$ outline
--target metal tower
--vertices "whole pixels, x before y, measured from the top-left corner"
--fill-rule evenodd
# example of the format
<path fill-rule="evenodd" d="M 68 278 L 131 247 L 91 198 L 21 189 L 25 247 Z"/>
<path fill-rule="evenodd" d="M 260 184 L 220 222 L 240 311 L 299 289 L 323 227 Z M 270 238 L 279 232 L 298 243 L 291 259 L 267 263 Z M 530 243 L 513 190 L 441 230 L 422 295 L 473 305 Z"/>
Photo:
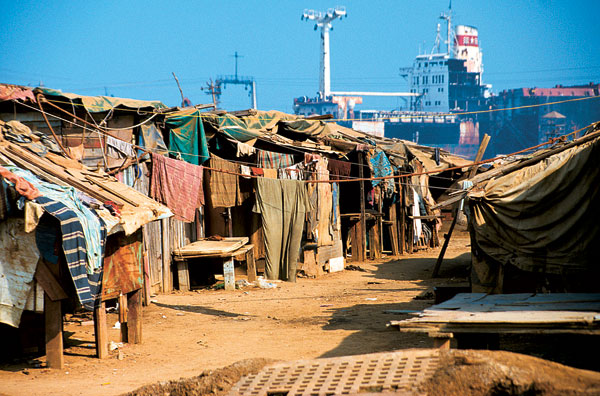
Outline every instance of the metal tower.
<path fill-rule="evenodd" d="M 345 7 L 341 6 L 336 6 L 338 7 L 328 9 L 326 12 L 311 10 L 304 10 L 301 20 L 314 20 L 316 23 L 313 30 L 317 30 L 319 26 L 321 29 L 321 52 L 320 73 L 319 94 L 322 100 L 331 96 L 330 63 L 329 36 L 329 32 L 332 28 L 331 22 L 338 18 L 347 17 Z"/>
<path fill-rule="evenodd" d="M 256 82 L 252 76 L 238 76 L 238 58 L 243 57 L 236 51 L 234 55 L 232 55 L 235 59 L 235 75 L 218 76 L 213 85 L 212 79 L 203 90 L 207 91 L 206 93 L 213 96 L 213 102 L 217 108 L 223 88 L 224 90 L 227 84 L 240 85 L 244 86 L 245 90 L 249 90 L 249 96 L 251 100 L 251 109 L 257 109 L 256 90 Z"/>

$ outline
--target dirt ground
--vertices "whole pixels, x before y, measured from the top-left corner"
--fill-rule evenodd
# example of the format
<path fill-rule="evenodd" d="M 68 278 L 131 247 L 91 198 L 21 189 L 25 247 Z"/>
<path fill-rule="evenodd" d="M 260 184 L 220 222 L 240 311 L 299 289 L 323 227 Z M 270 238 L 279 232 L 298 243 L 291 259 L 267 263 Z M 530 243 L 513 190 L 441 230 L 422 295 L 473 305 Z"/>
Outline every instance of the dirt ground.
<path fill-rule="evenodd" d="M 205 290 L 158 295 L 143 313 L 143 343 L 135 345 L 126 344 L 103 360 L 96 359 L 93 326 L 66 322 L 65 370 L 44 369 L 44 357 L 20 364 L 0 366 L 0 395 L 43 395 L 50 394 L 73 395 L 119 395 L 149 384 L 197 376 L 206 370 L 215 370 L 245 359 L 289 360 L 371 353 L 411 348 L 431 348 L 433 343 L 426 335 L 401 333 L 385 326 L 388 321 L 403 319 L 409 316 L 385 313 L 386 310 L 421 310 L 433 304 L 431 291 L 435 286 L 464 283 L 467 279 L 467 266 L 470 259 L 468 234 L 455 232 L 446 255 L 440 278 L 432 279 L 430 275 L 440 249 L 431 249 L 397 259 L 388 258 L 358 264 L 364 271 L 350 270 L 329 274 L 317 279 L 300 279 L 295 283 L 278 283 L 276 289 L 261 289 L 250 287 L 235 291 Z M 119 342 L 119 330 L 110 328 L 109 340 Z M 116 323 L 117 314 L 108 314 L 108 323 Z"/>

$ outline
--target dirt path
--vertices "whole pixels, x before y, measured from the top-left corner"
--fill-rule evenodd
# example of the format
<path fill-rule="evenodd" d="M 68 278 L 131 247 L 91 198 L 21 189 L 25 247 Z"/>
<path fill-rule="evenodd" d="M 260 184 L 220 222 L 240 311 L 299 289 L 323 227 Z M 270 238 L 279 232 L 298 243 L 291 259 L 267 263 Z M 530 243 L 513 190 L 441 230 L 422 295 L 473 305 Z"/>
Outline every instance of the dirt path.
<path fill-rule="evenodd" d="M 432 304 L 431 300 L 413 299 L 439 285 L 466 281 L 465 268 L 469 261 L 468 235 L 462 233 L 453 237 L 440 278 L 433 280 L 429 278 L 439 249 L 426 251 L 398 260 L 387 258 L 379 261 L 358 264 L 367 272 L 347 271 L 326 275 L 318 279 L 298 279 L 298 283 L 279 283 L 276 289 L 249 288 L 233 291 L 202 291 L 161 295 L 154 298 L 156 302 L 144 309 L 143 345 L 126 345 L 121 349 L 123 359 L 119 361 L 116 350 L 108 359 L 99 360 L 94 357 L 93 326 L 82 326 L 71 323 L 65 324 L 68 340 L 65 355 L 66 369 L 52 370 L 25 365 L 0 366 L 0 393 L 8 395 L 43 395 L 50 394 L 73 395 L 117 395 L 150 383 L 194 376 L 207 369 L 223 367 L 243 359 L 256 358 L 287 360 L 360 354 L 410 348 L 428 348 L 433 344 L 426 336 L 400 333 L 386 328 L 387 321 L 406 317 L 383 313 L 390 309 L 420 310 Z M 109 340 L 119 341 L 119 330 L 110 329 Z M 115 314 L 109 314 L 109 324 L 117 320 Z"/>

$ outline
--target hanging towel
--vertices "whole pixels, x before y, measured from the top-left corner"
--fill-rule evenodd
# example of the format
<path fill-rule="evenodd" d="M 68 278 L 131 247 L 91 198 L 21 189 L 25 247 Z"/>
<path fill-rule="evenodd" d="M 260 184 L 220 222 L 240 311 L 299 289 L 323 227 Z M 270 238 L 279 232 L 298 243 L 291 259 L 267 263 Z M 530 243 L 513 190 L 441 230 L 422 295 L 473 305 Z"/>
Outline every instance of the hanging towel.
<path fill-rule="evenodd" d="M 239 165 L 223 159 L 211 154 L 210 162 L 210 167 L 217 170 L 211 170 L 208 174 L 208 179 L 210 191 L 211 202 L 213 207 L 232 207 L 238 205 L 239 185 L 239 177 L 233 173 L 240 173 Z M 232 173 L 220 172 L 219 170 L 223 170 Z"/>
<path fill-rule="evenodd" d="M 269 151 L 259 150 L 257 157 L 257 163 L 259 167 L 266 168 L 274 169 L 285 168 L 294 165 L 294 160 L 293 155 L 280 153 L 271 152 Z"/>
<path fill-rule="evenodd" d="M 265 168 L 266 169 L 263 169 L 265 178 L 273 179 L 277 179 L 278 177 L 278 171 L 277 169 L 273 169 Z"/>
<path fill-rule="evenodd" d="M 156 154 L 151 154 L 152 162 L 152 176 L 150 190 L 150 196 L 160 202 L 164 204 L 172 210 L 176 219 L 192 223 L 195 219 L 195 213 L 197 208 L 204 204 L 204 195 L 202 183 L 203 175 L 203 167 L 183 161 L 168 158 L 164 156 Z"/>
<path fill-rule="evenodd" d="M 256 203 L 253 211 L 261 215 L 265 246 L 265 274 L 268 279 L 278 279 L 295 282 L 298 259 L 306 212 L 312 210 L 307 194 L 306 184 L 300 181 L 288 180 L 277 180 L 265 178 L 256 178 Z"/>
<path fill-rule="evenodd" d="M 330 178 L 335 179 L 348 179 L 350 175 L 351 171 L 351 163 L 347 161 L 342 161 L 333 159 L 329 159 L 328 164 L 328 169 L 330 174 Z"/>
<path fill-rule="evenodd" d="M 240 142 L 237 142 L 237 151 L 236 156 L 239 157 L 248 156 L 252 155 L 256 153 L 256 149 L 252 146 L 248 144 Z"/>

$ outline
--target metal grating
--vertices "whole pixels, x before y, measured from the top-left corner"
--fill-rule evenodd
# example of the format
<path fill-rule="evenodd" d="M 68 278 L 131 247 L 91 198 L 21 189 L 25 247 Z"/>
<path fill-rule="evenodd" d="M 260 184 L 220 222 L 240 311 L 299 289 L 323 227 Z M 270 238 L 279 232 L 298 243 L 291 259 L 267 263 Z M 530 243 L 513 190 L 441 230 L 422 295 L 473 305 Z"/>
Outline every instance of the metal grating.
<path fill-rule="evenodd" d="M 421 383 L 432 376 L 439 364 L 439 350 L 423 349 L 332 358 L 296 361 L 267 366 L 259 374 L 243 377 L 231 390 L 229 395 L 266 396 L 298 396 L 345 395 L 361 393 L 402 392 L 409 392 Z"/>

